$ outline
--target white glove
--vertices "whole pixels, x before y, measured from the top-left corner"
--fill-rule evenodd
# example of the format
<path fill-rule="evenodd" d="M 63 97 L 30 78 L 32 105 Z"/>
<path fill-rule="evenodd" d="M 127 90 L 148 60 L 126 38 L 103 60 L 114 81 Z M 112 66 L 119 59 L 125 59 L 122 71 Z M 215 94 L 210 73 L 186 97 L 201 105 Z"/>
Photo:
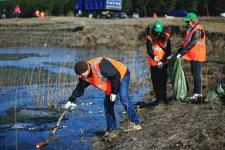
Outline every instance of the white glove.
<path fill-rule="evenodd" d="M 163 65 L 162 61 L 161 63 L 160 61 L 157 65 L 158 68 L 161 69 L 162 69 Z"/>
<path fill-rule="evenodd" d="M 154 61 L 157 62 L 159 61 L 157 56 L 154 56 Z"/>
<path fill-rule="evenodd" d="M 181 56 L 181 55 L 180 52 L 176 57 L 178 60 Z"/>
<path fill-rule="evenodd" d="M 111 94 L 110 97 L 110 101 L 113 102 L 116 100 L 116 95 L 115 94 Z"/>
<path fill-rule="evenodd" d="M 64 108 L 67 109 L 71 108 L 72 107 L 76 107 L 76 104 L 73 103 L 69 101 L 65 104 Z"/>

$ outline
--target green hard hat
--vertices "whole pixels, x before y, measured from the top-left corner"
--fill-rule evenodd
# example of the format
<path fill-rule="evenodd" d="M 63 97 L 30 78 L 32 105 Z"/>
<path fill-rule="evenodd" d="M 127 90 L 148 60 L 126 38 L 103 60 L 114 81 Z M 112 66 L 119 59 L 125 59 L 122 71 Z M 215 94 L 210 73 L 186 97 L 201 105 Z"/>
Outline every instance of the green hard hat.
<path fill-rule="evenodd" d="M 161 33 L 163 30 L 163 25 L 162 21 L 156 21 L 154 24 L 153 28 L 154 32 Z"/>
<path fill-rule="evenodd" d="M 191 12 L 189 13 L 188 13 L 186 17 L 182 19 L 185 21 L 190 21 L 197 18 L 197 15 L 195 13 Z"/>

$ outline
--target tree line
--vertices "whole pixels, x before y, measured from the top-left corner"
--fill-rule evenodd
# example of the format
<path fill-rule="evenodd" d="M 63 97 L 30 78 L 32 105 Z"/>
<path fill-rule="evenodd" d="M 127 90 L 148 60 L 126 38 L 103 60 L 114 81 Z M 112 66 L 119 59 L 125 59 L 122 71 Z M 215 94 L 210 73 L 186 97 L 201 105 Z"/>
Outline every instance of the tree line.
<path fill-rule="evenodd" d="M 218 16 L 221 12 L 225 12 L 225 1 L 223 0 L 123 0 L 123 8 L 127 13 L 137 12 L 142 16 L 151 16 L 154 12 L 161 16 L 165 16 L 163 15 L 168 14 L 171 12 L 179 9 L 181 10 L 185 10 L 188 12 L 192 11 L 197 13 L 198 15 L 203 16 Z"/>
<path fill-rule="evenodd" d="M 15 15 L 13 11 L 15 6 L 17 6 L 18 5 L 21 9 L 21 17 L 33 17 L 34 15 L 35 10 L 37 10 L 44 11 L 47 15 L 52 16 L 65 16 L 72 11 L 73 11 L 73 7 L 72 7 L 75 0 L 0 0 L 0 12 L 6 11 L 5 12 L 6 16 L 8 17 L 12 17 Z"/>
<path fill-rule="evenodd" d="M 225 0 L 123 0 L 123 11 L 129 13 L 127 14 L 131 14 L 136 11 L 142 17 L 147 17 L 152 16 L 153 11 L 159 15 L 159 16 L 163 16 L 175 10 L 181 9 L 183 10 L 196 12 L 200 16 L 218 16 L 221 12 L 225 12 Z M 65 16 L 69 14 L 73 13 L 77 10 L 74 10 L 73 5 L 77 0 L 0 0 L 0 13 L 5 12 L 7 17 L 13 17 L 13 10 L 16 5 L 20 5 L 22 12 L 20 17 L 33 17 L 34 13 L 36 9 L 44 11 L 47 15 L 52 16 Z"/>

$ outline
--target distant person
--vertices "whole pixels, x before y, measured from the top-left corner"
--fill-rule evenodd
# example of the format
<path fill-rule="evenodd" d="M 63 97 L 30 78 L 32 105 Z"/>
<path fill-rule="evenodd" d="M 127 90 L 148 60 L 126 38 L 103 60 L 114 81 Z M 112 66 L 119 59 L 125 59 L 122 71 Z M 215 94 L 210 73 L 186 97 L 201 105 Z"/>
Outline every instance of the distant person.
<path fill-rule="evenodd" d="M 176 54 L 177 59 L 178 58 L 182 57 L 186 60 L 190 61 L 191 63 L 191 70 L 194 82 L 194 86 L 193 93 L 191 97 L 189 97 L 189 101 L 196 102 L 202 99 L 202 84 L 201 73 L 202 63 L 206 61 L 206 37 L 205 32 L 202 26 L 200 25 L 196 14 L 192 12 L 191 12 L 187 14 L 187 15 L 183 20 L 186 22 L 187 26 L 187 30 L 184 42 L 182 47 L 179 48 Z"/>
<path fill-rule="evenodd" d="M 6 9 L 3 9 L 1 16 L 2 19 L 6 19 Z"/>
<path fill-rule="evenodd" d="M 167 58 L 171 53 L 171 49 L 170 34 L 164 30 L 163 29 L 163 23 L 160 21 L 156 21 L 152 29 L 151 34 L 148 28 L 148 32 L 146 38 L 146 45 L 149 63 L 151 72 L 151 76 L 153 87 L 153 89 L 156 95 L 156 101 L 152 103 L 155 105 L 158 105 L 160 101 L 164 102 L 166 104 L 168 103 L 166 91 L 167 77 L 167 73 L 168 63 Z"/>
<path fill-rule="evenodd" d="M 38 9 L 36 10 L 34 15 L 36 16 L 34 17 L 40 17 L 40 11 Z"/>
<path fill-rule="evenodd" d="M 40 12 L 40 17 L 45 17 L 45 14 L 43 10 Z"/>
<path fill-rule="evenodd" d="M 68 101 L 65 105 L 65 109 L 69 109 L 76 100 L 77 98 L 82 96 L 85 88 L 87 88 L 90 84 L 96 87 L 105 92 L 105 96 L 104 105 L 106 119 L 107 125 L 107 132 L 105 136 L 113 137 L 115 134 L 114 130 L 116 129 L 116 120 L 114 110 L 114 106 L 115 102 L 119 96 L 121 102 L 128 114 L 129 122 L 130 120 L 130 125 L 128 131 L 133 130 L 137 130 L 141 129 L 140 122 L 139 124 L 139 119 L 135 111 L 134 105 L 132 103 L 129 94 L 130 73 L 127 67 L 122 63 L 113 59 L 104 57 L 99 57 L 90 60 L 86 62 L 84 61 L 80 61 L 76 63 L 74 69 L 76 74 L 80 76 L 79 78 L 79 82 L 76 87 Z"/>
<path fill-rule="evenodd" d="M 17 18 L 21 15 L 21 9 L 18 4 L 14 9 L 14 13 Z"/>

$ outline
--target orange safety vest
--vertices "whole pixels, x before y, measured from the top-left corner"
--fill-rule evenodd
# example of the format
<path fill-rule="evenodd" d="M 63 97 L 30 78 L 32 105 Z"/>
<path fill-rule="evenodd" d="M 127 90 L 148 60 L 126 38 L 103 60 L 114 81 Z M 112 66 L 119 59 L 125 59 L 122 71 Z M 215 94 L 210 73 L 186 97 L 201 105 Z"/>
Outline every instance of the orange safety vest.
<path fill-rule="evenodd" d="M 92 73 L 92 77 L 86 77 L 88 78 L 82 77 L 80 78 L 86 81 L 96 87 L 104 91 L 106 95 L 110 95 L 111 93 L 111 82 L 101 74 L 101 71 L 99 67 L 99 63 L 102 61 L 103 57 L 100 57 L 87 61 L 87 62 L 90 66 L 91 71 Z M 120 80 L 122 80 L 125 75 L 127 71 L 127 67 L 122 63 L 117 61 L 110 58 L 108 58 L 104 57 L 105 59 L 109 60 L 118 71 L 119 72 L 121 77 Z"/>
<path fill-rule="evenodd" d="M 164 41 L 159 40 L 157 44 L 152 45 L 153 50 L 153 54 L 158 57 L 159 62 L 161 59 L 162 59 L 166 52 L 163 50 L 165 47 L 164 43 L 162 42 Z M 148 54 L 148 59 L 150 66 L 157 66 L 158 62 L 155 62 Z M 166 39 L 167 41 L 170 37 L 170 34 L 168 33 L 166 33 Z M 151 42 L 152 42 L 151 38 L 148 34 L 148 36 L 146 36 L 146 39 L 150 41 Z M 165 61 L 164 64 L 167 64 L 168 62 L 169 61 Z"/>
<path fill-rule="evenodd" d="M 193 34 L 196 30 L 200 30 L 203 31 L 204 35 L 203 38 L 198 41 L 195 46 L 192 47 L 183 57 L 184 59 L 192 61 L 206 61 L 206 36 L 202 26 L 198 25 L 196 25 L 196 27 L 190 31 L 188 31 L 185 37 L 185 43 L 184 41 L 183 48 L 185 48 L 186 47 Z"/>

